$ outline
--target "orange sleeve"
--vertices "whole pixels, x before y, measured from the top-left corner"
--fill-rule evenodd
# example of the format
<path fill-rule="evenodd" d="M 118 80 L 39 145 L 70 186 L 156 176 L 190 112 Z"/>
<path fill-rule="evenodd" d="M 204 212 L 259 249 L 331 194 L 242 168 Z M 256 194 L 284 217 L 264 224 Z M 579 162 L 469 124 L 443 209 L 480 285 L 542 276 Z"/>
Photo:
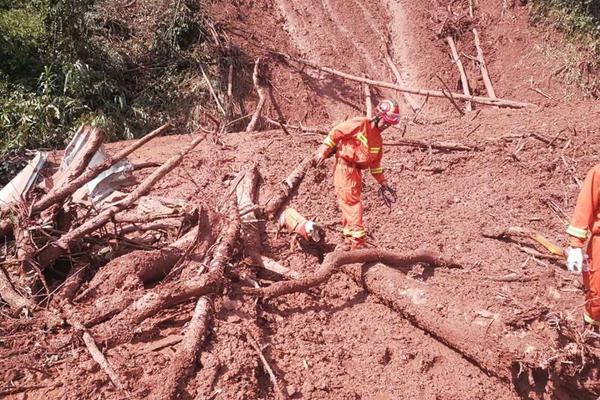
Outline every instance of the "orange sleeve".
<path fill-rule="evenodd" d="M 600 185 L 600 164 L 589 170 L 577 199 L 576 205 L 569 225 L 566 232 L 570 235 L 570 246 L 575 247 L 583 247 L 588 235 L 589 230 L 593 223 L 598 206 Z"/>
<path fill-rule="evenodd" d="M 382 184 L 387 181 L 386 180 L 381 164 L 382 156 L 382 151 L 380 151 L 378 156 L 375 162 L 373 162 L 370 166 L 370 172 L 373 177 L 378 183 Z"/>
<path fill-rule="evenodd" d="M 332 150 L 338 143 L 342 139 L 355 133 L 356 129 L 360 126 L 360 121 L 356 119 L 352 119 L 341 123 L 337 125 L 332 129 L 324 140 L 323 144 L 319 147 L 319 152 L 323 157 L 327 157 Z"/>

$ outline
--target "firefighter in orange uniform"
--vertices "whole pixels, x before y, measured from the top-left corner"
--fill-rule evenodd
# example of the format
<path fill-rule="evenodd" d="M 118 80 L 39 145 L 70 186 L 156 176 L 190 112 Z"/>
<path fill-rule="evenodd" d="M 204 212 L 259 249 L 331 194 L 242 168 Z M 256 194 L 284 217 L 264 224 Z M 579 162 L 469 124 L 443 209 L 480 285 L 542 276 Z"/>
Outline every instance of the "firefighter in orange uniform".
<path fill-rule="evenodd" d="M 585 179 L 577 200 L 575 208 L 567 232 L 570 236 L 569 247 L 567 253 L 567 267 L 570 272 L 582 273 L 586 299 L 583 317 L 585 324 L 600 328 L 600 203 L 600 163 L 589 171 Z M 589 236 L 589 240 L 585 252 L 583 248 Z"/>
<path fill-rule="evenodd" d="M 369 170 L 373 177 L 381 186 L 380 193 L 391 192 L 395 197 L 395 192 L 388 185 L 381 166 L 381 162 L 383 151 L 381 132 L 391 125 L 396 125 L 400 122 L 399 107 L 394 100 L 384 100 L 376 108 L 376 115 L 371 119 L 364 117 L 355 118 L 344 122 L 334 127 L 319 148 L 315 157 L 318 166 L 335 151 L 334 185 L 338 201 L 342 214 L 343 234 L 347 245 L 352 249 L 364 247 L 365 243 L 366 233 L 363 222 L 363 204 L 361 199 L 362 185 L 361 170 Z"/>

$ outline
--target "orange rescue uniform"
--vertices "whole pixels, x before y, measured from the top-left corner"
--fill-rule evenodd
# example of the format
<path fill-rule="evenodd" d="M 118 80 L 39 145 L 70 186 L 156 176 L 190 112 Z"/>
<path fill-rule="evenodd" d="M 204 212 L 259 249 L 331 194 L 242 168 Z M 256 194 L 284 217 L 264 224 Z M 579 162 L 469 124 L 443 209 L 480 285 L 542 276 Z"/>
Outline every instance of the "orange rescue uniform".
<path fill-rule="evenodd" d="M 600 208 L 600 163 L 589 171 L 582 186 L 567 232 L 570 236 L 570 246 L 580 248 L 584 246 L 586 239 L 590 236 L 586 252 L 589 258 L 588 263 L 590 267 L 583 269 L 583 280 L 586 299 L 584 314 L 584 320 L 589 324 L 600 326 Z"/>
<path fill-rule="evenodd" d="M 336 148 L 336 158 L 334 170 L 334 185 L 338 201 L 342 214 L 343 233 L 347 240 L 355 245 L 363 245 L 366 235 L 363 220 L 363 204 L 361 199 L 362 185 L 362 178 L 361 171 L 368 169 L 377 182 L 381 184 L 385 182 L 381 161 L 383 152 L 382 146 L 383 142 L 380 130 L 372 124 L 369 118 L 359 117 L 344 122 L 334 127 L 325 139 L 319 150 L 320 154 L 325 158 Z"/>

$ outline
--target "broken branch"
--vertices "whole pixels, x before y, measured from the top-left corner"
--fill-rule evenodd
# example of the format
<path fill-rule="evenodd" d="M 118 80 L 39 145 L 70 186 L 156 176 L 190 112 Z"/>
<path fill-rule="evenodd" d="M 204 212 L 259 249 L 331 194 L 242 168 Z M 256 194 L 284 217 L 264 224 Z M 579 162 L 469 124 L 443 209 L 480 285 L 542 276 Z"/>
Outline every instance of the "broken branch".
<path fill-rule="evenodd" d="M 366 83 L 375 86 L 382 87 L 423 96 L 428 96 L 441 98 L 447 96 L 443 91 L 433 90 L 416 89 L 386 82 L 363 78 L 349 74 L 327 67 L 323 67 L 309 61 L 294 58 L 285 53 L 277 52 L 272 52 L 290 60 L 295 61 L 315 69 L 358 82 Z M 500 99 L 493 99 L 488 97 L 478 96 L 467 96 L 463 94 L 455 93 L 451 93 L 452 97 L 458 99 L 476 103 L 502 107 L 517 108 L 521 108 L 533 106 L 529 103 Z"/>
<path fill-rule="evenodd" d="M 260 115 L 262 109 L 266 100 L 265 88 L 261 84 L 259 77 L 259 68 L 260 58 L 256 58 L 253 74 L 253 83 L 259 97 L 259 100 L 255 111 L 246 129 L 246 132 L 250 132 L 254 131 Z"/>
<path fill-rule="evenodd" d="M 400 267 L 404 267 L 419 263 L 424 263 L 434 266 L 451 266 L 452 264 L 433 252 L 425 251 L 419 251 L 407 256 L 390 251 L 374 248 L 372 249 L 356 250 L 347 252 L 341 251 L 330 253 L 326 256 L 322 264 L 316 272 L 300 279 L 289 281 L 283 281 L 275 283 L 268 287 L 259 289 L 255 288 L 242 288 L 242 293 L 257 296 L 264 298 L 271 298 L 308 289 L 308 288 L 322 284 L 326 281 L 343 265 L 355 263 L 363 263 L 380 262 L 391 266 Z"/>

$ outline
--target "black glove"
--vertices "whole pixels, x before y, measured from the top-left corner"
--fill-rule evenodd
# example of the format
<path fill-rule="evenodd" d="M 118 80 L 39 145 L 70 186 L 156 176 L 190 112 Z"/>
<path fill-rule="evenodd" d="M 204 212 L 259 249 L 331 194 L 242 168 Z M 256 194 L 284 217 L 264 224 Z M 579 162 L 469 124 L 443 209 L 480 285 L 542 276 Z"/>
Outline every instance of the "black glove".
<path fill-rule="evenodd" d="M 382 184 L 379 189 L 378 193 L 379 195 L 382 199 L 385 205 L 389 208 L 391 208 L 392 204 L 396 202 L 397 200 L 397 194 L 395 190 L 388 185 L 386 184 Z"/>

